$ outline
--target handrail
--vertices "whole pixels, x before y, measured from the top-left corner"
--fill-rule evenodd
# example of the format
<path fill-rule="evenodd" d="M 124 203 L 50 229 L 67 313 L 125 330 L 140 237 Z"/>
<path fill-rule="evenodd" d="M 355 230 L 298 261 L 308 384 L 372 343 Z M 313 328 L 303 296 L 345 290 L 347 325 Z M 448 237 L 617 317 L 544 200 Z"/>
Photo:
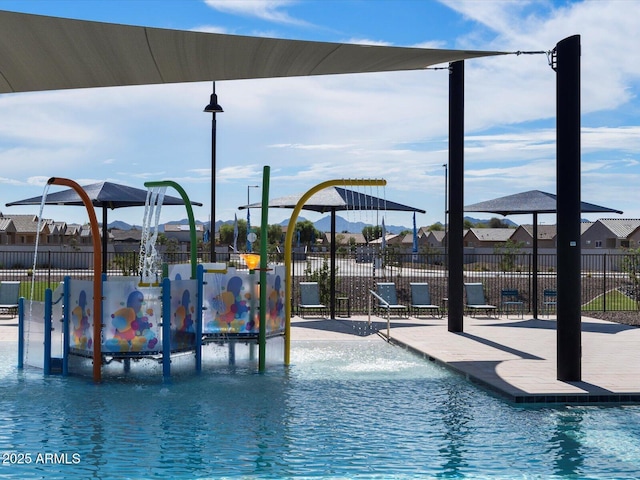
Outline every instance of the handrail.
<path fill-rule="evenodd" d="M 390 303 L 383 298 L 375 292 L 369 289 L 369 292 L 381 302 L 386 305 L 387 309 L 387 341 L 390 341 Z M 370 322 L 370 308 L 371 304 L 369 302 L 369 324 Z"/>

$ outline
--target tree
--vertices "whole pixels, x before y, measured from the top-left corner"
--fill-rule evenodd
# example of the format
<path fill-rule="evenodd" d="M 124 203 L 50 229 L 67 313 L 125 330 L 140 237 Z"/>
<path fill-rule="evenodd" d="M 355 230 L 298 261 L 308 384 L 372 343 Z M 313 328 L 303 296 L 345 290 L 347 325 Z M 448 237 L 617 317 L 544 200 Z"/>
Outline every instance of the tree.
<path fill-rule="evenodd" d="M 508 224 L 502 220 L 498 218 L 494 217 L 492 217 L 487 224 L 488 229 L 489 228 L 509 228 Z"/>
<path fill-rule="evenodd" d="M 362 233 L 367 242 L 370 242 L 377 239 L 382 237 L 382 227 L 378 225 L 376 226 L 365 226 L 362 231 Z"/>
<path fill-rule="evenodd" d="M 219 240 L 221 244 L 232 245 L 234 244 L 234 231 L 235 227 L 233 223 L 229 224 L 224 224 L 220 227 L 219 234 Z M 246 247 L 247 225 L 246 220 L 242 219 L 238 219 L 237 225 L 238 227 L 238 233 L 237 246 L 238 250 L 244 250 Z"/>
<path fill-rule="evenodd" d="M 297 242 L 297 237 L 298 231 L 300 234 L 300 244 L 313 244 L 317 238 L 320 238 L 321 232 L 317 230 L 311 221 L 306 220 L 301 222 L 297 222 L 295 226 L 295 230 L 296 236 L 294 236 L 294 242 Z"/>
<path fill-rule="evenodd" d="M 427 227 L 428 232 L 429 231 L 442 231 L 444 230 L 444 226 L 439 222 L 437 222 Z"/>
<path fill-rule="evenodd" d="M 640 248 L 634 249 L 626 249 L 627 255 L 622 256 L 621 269 L 628 274 L 631 284 L 629 295 L 636 301 L 636 305 L 640 310 Z"/>
<path fill-rule="evenodd" d="M 509 238 L 504 244 L 494 247 L 494 253 L 502 256 L 500 263 L 501 270 L 505 272 L 514 270 L 516 262 L 515 261 L 517 255 L 521 253 L 521 250 L 524 245 L 524 242 L 515 242 Z"/>
<path fill-rule="evenodd" d="M 268 245 L 278 245 L 284 242 L 284 238 L 283 231 L 281 225 L 277 224 L 273 224 L 268 226 L 268 232 L 267 230 L 268 238 Z"/>

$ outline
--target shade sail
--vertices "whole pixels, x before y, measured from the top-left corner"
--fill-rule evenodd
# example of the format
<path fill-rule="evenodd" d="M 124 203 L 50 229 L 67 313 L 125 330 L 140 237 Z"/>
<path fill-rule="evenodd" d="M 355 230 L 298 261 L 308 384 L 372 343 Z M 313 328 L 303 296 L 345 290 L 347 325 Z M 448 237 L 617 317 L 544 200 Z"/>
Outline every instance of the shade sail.
<path fill-rule="evenodd" d="M 432 65 L 486 56 L 500 55 L 506 52 L 432 49 L 362 45 L 254 37 L 132 26 L 0 11 L 0 93 L 133 85 L 300 76 L 409 70 L 420 70 Z"/>
<path fill-rule="evenodd" d="M 110 182 L 99 182 L 82 187 L 90 199 L 94 207 L 103 207 L 111 209 L 139 206 L 144 206 L 146 201 L 148 190 L 131 187 Z M 49 205 L 65 205 L 82 206 L 84 205 L 79 195 L 72 189 L 66 189 L 61 191 L 47 194 L 45 203 Z M 42 201 L 42 196 L 39 196 L 8 203 L 5 206 L 32 205 L 40 205 Z M 165 195 L 163 201 L 163 205 L 184 205 L 184 201 L 180 198 Z M 192 205 L 202 206 L 203 204 L 191 201 Z"/>
<path fill-rule="evenodd" d="M 423 209 L 409 206 L 364 193 L 340 187 L 329 187 L 318 192 L 310 197 L 302 208 L 308 210 L 324 213 L 334 211 L 356 210 L 403 211 L 411 212 L 426 213 Z M 303 194 L 275 198 L 269 201 L 268 208 L 294 208 L 303 195 Z M 240 206 L 239 209 L 254 208 L 259 208 L 263 205 L 260 203 L 255 203 L 250 205 Z"/>
<path fill-rule="evenodd" d="M 536 213 L 543 214 L 556 213 L 557 195 L 536 190 L 501 197 L 463 207 L 465 212 L 477 212 L 496 213 L 504 216 L 518 214 L 523 214 Z M 581 201 L 581 211 L 585 213 L 615 213 L 622 214 L 622 211 L 617 210 Z"/>

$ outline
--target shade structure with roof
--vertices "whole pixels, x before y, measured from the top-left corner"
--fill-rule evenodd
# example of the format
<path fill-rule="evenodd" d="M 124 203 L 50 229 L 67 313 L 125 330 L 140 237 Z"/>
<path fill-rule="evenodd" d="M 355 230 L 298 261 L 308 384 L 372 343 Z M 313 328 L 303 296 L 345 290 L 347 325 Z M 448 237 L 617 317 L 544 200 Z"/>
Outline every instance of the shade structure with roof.
<path fill-rule="evenodd" d="M 537 286 L 538 248 L 538 214 L 554 214 L 557 210 L 557 195 L 536 190 L 531 190 L 465 206 L 464 211 L 469 212 L 476 212 L 493 213 L 502 215 L 533 214 L 533 220 L 533 290 L 532 294 L 533 300 L 533 314 L 537 319 L 538 311 L 538 290 Z M 623 212 L 618 210 L 585 202 L 580 202 L 580 208 L 582 213 L 613 213 L 622 214 Z"/>
<path fill-rule="evenodd" d="M 372 195 L 342 187 L 333 186 L 319 191 L 311 196 L 304 205 L 302 209 L 323 213 L 331 213 L 331 250 L 330 287 L 331 291 L 330 300 L 330 310 L 331 318 L 335 318 L 335 288 L 336 280 L 335 276 L 336 250 L 336 211 L 357 211 L 370 210 L 383 212 L 388 211 L 397 211 L 427 213 L 423 209 L 402 204 Z M 269 201 L 268 208 L 285 208 L 294 209 L 304 194 L 298 194 L 276 198 Z M 262 208 L 260 202 L 248 205 L 240 206 L 239 209 L 254 208 Z"/>
<path fill-rule="evenodd" d="M 107 261 L 107 209 L 145 206 L 147 199 L 148 190 L 104 181 L 88 185 L 82 187 L 94 206 L 102 209 L 102 272 L 106 273 Z M 48 193 L 44 204 L 51 205 L 84 206 L 81 197 L 72 189 L 66 189 L 58 192 Z M 38 196 L 12 202 L 5 204 L 9 206 L 42 205 L 43 196 Z M 165 195 L 162 201 L 162 205 L 186 205 L 181 198 Z M 200 206 L 203 204 L 196 202 L 190 202 L 194 205 Z"/>
<path fill-rule="evenodd" d="M 504 54 L 504 52 L 396 47 L 265 38 L 123 25 L 0 11 L 0 93 L 131 85 L 142 85 L 219 80 L 247 79 L 408 70 L 419 70 L 429 66 L 459 60 Z"/>

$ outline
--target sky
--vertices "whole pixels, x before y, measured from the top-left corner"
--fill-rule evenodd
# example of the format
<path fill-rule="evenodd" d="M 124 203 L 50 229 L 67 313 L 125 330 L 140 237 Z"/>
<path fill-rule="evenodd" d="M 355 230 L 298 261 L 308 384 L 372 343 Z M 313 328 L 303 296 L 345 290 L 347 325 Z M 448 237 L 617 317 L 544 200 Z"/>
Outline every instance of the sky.
<path fill-rule="evenodd" d="M 640 218 L 640 50 L 640 0 L 541 1 L 369 0 L 0 0 L 1 10 L 132 25 L 216 33 L 333 42 L 429 48 L 550 52 L 561 39 L 577 34 L 581 36 L 581 100 L 582 200 L 624 211 L 623 218 Z M 421 71 L 216 82 L 215 89 L 224 112 L 216 116 L 216 220 L 247 218 L 237 206 L 260 200 L 263 166 L 270 166 L 270 198 L 302 193 L 323 181 L 344 178 L 386 179 L 387 187 L 360 187 L 361 191 L 428 211 L 416 216 L 418 227 L 444 221 L 446 164 L 448 159 L 448 71 L 444 68 Z M 169 179 L 181 184 L 191 200 L 204 204 L 193 209 L 197 220 L 210 220 L 212 114 L 203 112 L 212 90 L 212 82 L 185 84 L 104 88 L 0 95 L 0 210 L 5 214 L 39 214 L 39 207 L 5 207 L 6 203 L 42 194 L 48 177 L 67 177 L 83 185 L 107 180 L 143 189 L 146 181 Z M 545 53 L 500 56 L 465 61 L 465 205 L 530 190 L 556 193 L 555 92 L 556 76 Z M 411 213 L 381 212 L 342 212 L 347 220 L 372 224 L 412 226 Z M 86 223 L 88 216 L 82 208 L 46 206 L 42 216 L 72 223 Z M 108 219 L 141 225 L 145 211 L 141 208 L 111 210 Z M 164 207 L 161 222 L 186 218 L 183 207 Z M 288 219 L 292 211 L 276 209 L 269 211 L 269 224 Z M 300 215 L 315 222 L 323 215 L 304 211 Z M 531 223 L 531 216 L 511 216 L 515 223 Z M 540 223 L 555 223 L 555 216 L 541 216 Z M 584 219 L 596 220 L 599 215 L 583 214 Z M 477 218 L 491 218 L 490 214 L 472 214 Z M 254 210 L 252 226 L 261 216 Z"/>

